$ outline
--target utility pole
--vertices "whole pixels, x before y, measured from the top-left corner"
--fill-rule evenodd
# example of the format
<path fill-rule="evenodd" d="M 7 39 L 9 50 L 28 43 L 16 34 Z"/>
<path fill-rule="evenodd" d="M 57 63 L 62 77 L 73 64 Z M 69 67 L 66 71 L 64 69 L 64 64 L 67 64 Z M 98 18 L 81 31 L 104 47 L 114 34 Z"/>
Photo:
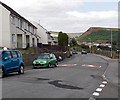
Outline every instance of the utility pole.
<path fill-rule="evenodd" d="M 92 52 L 92 45 L 91 38 L 87 38 L 90 40 L 90 46 L 89 44 L 90 52 L 91 54 Z"/>
<path fill-rule="evenodd" d="M 106 29 L 110 31 L 111 37 L 110 35 L 111 39 L 110 42 L 111 40 L 111 45 L 110 56 L 112 59 L 113 55 L 112 53 L 113 49 L 112 51 L 113 47 L 112 43 L 113 41 L 113 40 L 112 36 L 113 38 L 112 29 Z"/>
<path fill-rule="evenodd" d="M 112 34 L 112 28 L 111 30 L 111 59 L 113 57 L 112 50 L 112 45 L 113 47 L 112 42 L 113 41 Z"/>

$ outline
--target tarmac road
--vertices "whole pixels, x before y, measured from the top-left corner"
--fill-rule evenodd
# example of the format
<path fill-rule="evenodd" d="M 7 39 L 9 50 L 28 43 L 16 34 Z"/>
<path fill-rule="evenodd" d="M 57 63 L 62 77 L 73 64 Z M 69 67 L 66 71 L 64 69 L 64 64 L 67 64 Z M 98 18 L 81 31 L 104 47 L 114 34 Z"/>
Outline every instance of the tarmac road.
<path fill-rule="evenodd" d="M 105 85 L 105 88 L 108 84 L 108 81 L 106 85 L 106 79 L 102 77 L 103 73 L 104 75 L 109 66 L 109 62 L 101 57 L 91 54 L 84 55 L 78 54 L 77 54 L 70 58 L 68 58 L 62 62 L 59 63 L 58 67 L 54 68 L 48 68 L 36 69 L 26 70 L 24 75 L 10 75 L 10 76 L 3 79 L 2 80 L 2 97 L 5 98 L 82 98 L 80 99 L 85 98 L 88 100 L 89 100 L 92 98 L 100 98 L 101 95 L 103 99 L 104 98 L 109 98 L 111 97 L 105 97 L 110 95 L 105 94 L 110 91 L 109 90 L 110 88 L 115 89 L 114 94 L 113 94 L 116 99 L 117 97 L 118 91 L 116 91 L 116 87 L 112 86 L 114 87 L 109 86 L 107 89 L 101 89 L 105 91 L 103 91 L 97 92 L 100 93 L 96 95 L 95 93 L 97 88 L 101 85 L 102 81 Z"/>

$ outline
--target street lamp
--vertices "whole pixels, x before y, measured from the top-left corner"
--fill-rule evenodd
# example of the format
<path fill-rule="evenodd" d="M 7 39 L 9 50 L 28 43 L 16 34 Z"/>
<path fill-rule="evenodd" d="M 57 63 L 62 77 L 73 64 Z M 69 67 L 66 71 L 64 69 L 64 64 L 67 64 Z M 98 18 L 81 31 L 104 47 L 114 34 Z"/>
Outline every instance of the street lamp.
<path fill-rule="evenodd" d="M 89 44 L 90 52 L 91 54 L 92 52 L 92 45 L 91 38 L 87 38 L 90 40 L 90 46 Z"/>
<path fill-rule="evenodd" d="M 112 40 L 113 42 L 112 37 L 112 28 L 111 31 L 111 59 L 113 55 L 112 54 Z"/>
<path fill-rule="evenodd" d="M 112 36 L 113 38 L 112 33 L 112 29 L 106 29 L 110 31 L 111 37 L 111 59 L 113 55 L 112 52 L 112 43 L 113 39 Z"/>

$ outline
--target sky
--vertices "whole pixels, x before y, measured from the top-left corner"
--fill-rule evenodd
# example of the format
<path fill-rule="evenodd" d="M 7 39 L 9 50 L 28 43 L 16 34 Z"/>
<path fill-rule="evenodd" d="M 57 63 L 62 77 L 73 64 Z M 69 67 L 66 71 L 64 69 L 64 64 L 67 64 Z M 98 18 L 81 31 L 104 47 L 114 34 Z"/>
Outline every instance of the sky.
<path fill-rule="evenodd" d="M 60 31 L 70 33 L 77 33 L 84 32 L 91 27 L 98 27 L 117 28 L 118 26 L 118 1 L 120 0 L 1 0 L 2 2 L 6 4 L 12 8 L 17 12 L 28 20 L 31 21 L 36 21 L 49 31 L 55 31 L 59 32 Z"/>

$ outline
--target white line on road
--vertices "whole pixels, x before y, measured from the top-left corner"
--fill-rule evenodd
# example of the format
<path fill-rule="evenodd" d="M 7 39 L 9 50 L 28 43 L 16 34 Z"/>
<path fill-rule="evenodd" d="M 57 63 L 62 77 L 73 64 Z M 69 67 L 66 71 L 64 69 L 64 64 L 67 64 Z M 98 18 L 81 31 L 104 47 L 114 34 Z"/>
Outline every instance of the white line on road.
<path fill-rule="evenodd" d="M 57 66 L 64 66 L 62 67 L 73 66 L 77 66 L 77 64 L 60 64 Z"/>
<path fill-rule="evenodd" d="M 106 84 L 107 84 L 107 81 L 104 81 L 101 83 Z"/>
<path fill-rule="evenodd" d="M 101 84 L 100 87 L 105 87 L 105 85 L 103 84 Z"/>
<path fill-rule="evenodd" d="M 86 67 L 96 68 L 94 67 L 98 68 L 101 68 L 101 66 L 89 64 L 84 64 L 81 66 Z"/>
<path fill-rule="evenodd" d="M 93 95 L 94 96 L 98 96 L 101 95 L 97 92 L 94 92 Z"/>
<path fill-rule="evenodd" d="M 97 92 L 101 92 L 102 90 L 102 88 L 97 88 L 96 90 Z"/>
<path fill-rule="evenodd" d="M 95 97 L 100 95 L 99 91 L 100 92 L 101 92 L 103 88 L 104 88 L 107 83 L 107 81 L 103 81 L 101 85 L 100 84 L 99 88 L 96 89 L 96 90 L 92 95 Z M 91 97 L 90 96 L 89 100 L 95 100 L 95 98 Z"/>

